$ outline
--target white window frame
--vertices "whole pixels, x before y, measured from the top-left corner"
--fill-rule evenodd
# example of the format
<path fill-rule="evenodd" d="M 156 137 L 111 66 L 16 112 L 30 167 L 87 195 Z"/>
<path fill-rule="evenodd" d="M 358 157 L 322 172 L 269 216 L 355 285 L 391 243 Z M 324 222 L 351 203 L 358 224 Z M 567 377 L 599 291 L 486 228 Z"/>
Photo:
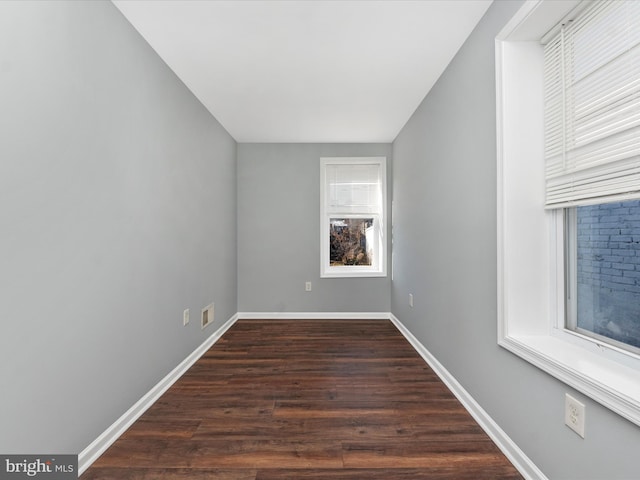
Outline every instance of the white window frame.
<path fill-rule="evenodd" d="M 387 277 L 387 245 L 386 230 L 387 208 L 386 157 L 321 157 L 320 162 L 320 209 L 320 239 L 321 251 L 320 260 L 321 264 L 320 275 L 323 278 L 378 277 Z M 357 164 L 379 164 L 382 195 L 381 212 L 376 214 L 358 213 L 338 214 L 329 212 L 327 208 L 326 176 L 327 165 L 340 165 Z M 369 218 L 374 217 L 374 259 L 372 266 L 331 266 L 329 261 L 330 255 L 329 235 L 330 218 L 338 216 L 345 218 Z"/>
<path fill-rule="evenodd" d="M 498 286 L 498 344 L 636 424 L 640 426 L 640 357 L 565 328 L 564 261 L 564 210 L 545 210 L 544 133 L 543 53 L 540 39 L 581 2 L 572 0 L 528 0 L 496 38 L 497 148 Z"/>

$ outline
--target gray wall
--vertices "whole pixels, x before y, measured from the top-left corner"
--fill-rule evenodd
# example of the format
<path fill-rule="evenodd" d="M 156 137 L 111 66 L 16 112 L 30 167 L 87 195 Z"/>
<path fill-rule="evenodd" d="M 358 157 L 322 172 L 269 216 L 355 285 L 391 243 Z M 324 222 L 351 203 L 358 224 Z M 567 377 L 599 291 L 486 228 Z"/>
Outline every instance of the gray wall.
<path fill-rule="evenodd" d="M 388 186 L 391 182 L 391 144 L 238 144 L 238 311 L 243 312 L 316 312 L 326 311 L 349 312 L 388 312 L 390 308 L 390 262 L 387 278 L 329 279 L 320 277 L 320 156 L 387 156 Z M 313 282 L 313 290 L 305 293 L 304 286 L 305 281 Z"/>
<path fill-rule="evenodd" d="M 235 142 L 188 91 L 110 2 L 4 2 L 0 2 L 0 427 L 0 453 L 78 453 L 237 311 L 236 272 Z M 216 322 L 203 331 L 197 323 L 201 308 L 215 300 Z M 192 323 L 182 327 L 182 310 L 191 308 Z"/>
<path fill-rule="evenodd" d="M 80 452 L 230 316 L 237 311 L 389 311 L 389 307 L 438 358 L 551 479 L 636 479 L 640 429 L 573 391 L 587 406 L 587 437 L 583 441 L 563 425 L 563 395 L 570 389 L 496 345 L 496 230 L 494 37 L 521 2 L 496 2 L 393 145 L 393 182 L 395 202 L 395 279 L 319 279 L 319 156 L 387 155 L 391 166 L 391 145 L 239 145 L 236 179 L 236 143 L 190 94 L 109 2 L 0 2 L 0 377 L 0 453 Z M 200 307 L 216 301 L 216 322 L 202 332 L 197 324 Z M 192 324 L 181 326 L 182 309 L 191 308 Z M 291 232 L 291 241 L 281 242 L 283 227 Z M 314 282 L 313 292 L 304 292 L 304 281 Z M 415 308 L 408 308 L 408 293 L 415 295 Z"/>
<path fill-rule="evenodd" d="M 494 2 L 476 29 L 394 142 L 394 281 L 392 285 L 392 311 L 461 383 L 550 479 L 634 479 L 639 477 L 637 453 L 640 442 L 640 429 L 497 346 L 496 161 L 494 38 L 522 2 Z M 581 439 L 563 425 L 564 392 L 570 392 L 586 403 L 586 439 Z M 414 309 L 408 306 L 408 293 L 414 294 Z"/>

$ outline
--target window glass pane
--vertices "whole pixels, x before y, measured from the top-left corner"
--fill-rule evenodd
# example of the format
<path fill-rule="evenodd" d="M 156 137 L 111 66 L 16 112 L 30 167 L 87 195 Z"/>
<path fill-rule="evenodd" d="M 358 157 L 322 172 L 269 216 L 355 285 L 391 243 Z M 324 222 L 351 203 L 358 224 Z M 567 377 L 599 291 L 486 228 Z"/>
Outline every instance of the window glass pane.
<path fill-rule="evenodd" d="M 633 347 L 640 347 L 640 200 L 576 207 L 577 224 L 576 263 L 577 287 L 577 315 L 576 324 L 578 329 L 605 337 Z"/>
<path fill-rule="evenodd" d="M 374 218 L 330 218 L 330 266 L 337 266 L 350 265 L 371 266 L 373 263 L 374 225 Z"/>

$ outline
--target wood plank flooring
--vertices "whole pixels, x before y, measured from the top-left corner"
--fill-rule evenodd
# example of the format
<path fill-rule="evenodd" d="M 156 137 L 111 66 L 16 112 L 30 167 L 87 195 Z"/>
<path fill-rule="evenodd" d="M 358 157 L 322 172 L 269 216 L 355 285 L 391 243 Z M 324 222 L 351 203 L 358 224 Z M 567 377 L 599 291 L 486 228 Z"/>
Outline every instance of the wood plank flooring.
<path fill-rule="evenodd" d="M 240 320 L 116 442 L 80 477 L 84 480 L 101 479 L 305 480 L 522 479 L 519 474 L 390 321 L 332 320 Z"/>

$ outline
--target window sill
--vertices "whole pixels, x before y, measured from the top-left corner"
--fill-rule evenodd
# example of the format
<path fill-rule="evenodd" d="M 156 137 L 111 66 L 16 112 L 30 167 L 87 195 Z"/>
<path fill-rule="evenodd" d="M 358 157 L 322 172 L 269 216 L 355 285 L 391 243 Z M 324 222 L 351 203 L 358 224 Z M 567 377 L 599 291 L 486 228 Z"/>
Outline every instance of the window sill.
<path fill-rule="evenodd" d="M 322 272 L 320 276 L 323 278 L 374 278 L 387 277 L 386 272 L 368 271 L 332 271 L 328 272 Z"/>
<path fill-rule="evenodd" d="M 604 359 L 599 355 L 556 337 L 545 335 L 510 335 L 504 337 L 498 342 L 501 346 L 579 391 L 587 395 L 627 419 L 640 426 L 640 372 L 612 360 Z"/>

